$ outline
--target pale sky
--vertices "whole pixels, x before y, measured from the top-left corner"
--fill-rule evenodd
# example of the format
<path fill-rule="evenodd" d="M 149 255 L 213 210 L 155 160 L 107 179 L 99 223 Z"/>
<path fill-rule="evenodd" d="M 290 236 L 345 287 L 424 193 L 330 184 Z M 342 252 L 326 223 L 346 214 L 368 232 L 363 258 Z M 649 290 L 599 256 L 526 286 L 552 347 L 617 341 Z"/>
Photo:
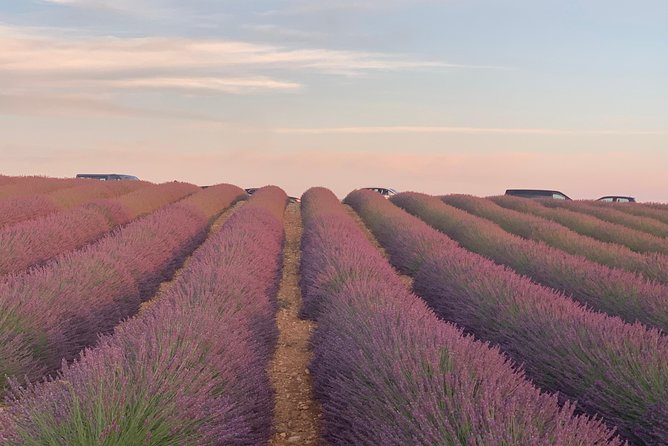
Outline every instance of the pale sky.
<path fill-rule="evenodd" d="M 642 201 L 668 201 L 668 5 L 667 1 L 443 0 L 0 0 L 0 174 L 70 176 L 80 172 L 129 173 L 151 181 L 185 180 L 199 185 L 230 182 L 246 188 L 276 183 L 293 196 L 312 186 L 326 186 L 342 197 L 356 187 L 379 186 L 437 194 L 455 193 L 500 194 L 507 188 L 556 188 L 577 199 L 613 194 L 633 195 Z"/>

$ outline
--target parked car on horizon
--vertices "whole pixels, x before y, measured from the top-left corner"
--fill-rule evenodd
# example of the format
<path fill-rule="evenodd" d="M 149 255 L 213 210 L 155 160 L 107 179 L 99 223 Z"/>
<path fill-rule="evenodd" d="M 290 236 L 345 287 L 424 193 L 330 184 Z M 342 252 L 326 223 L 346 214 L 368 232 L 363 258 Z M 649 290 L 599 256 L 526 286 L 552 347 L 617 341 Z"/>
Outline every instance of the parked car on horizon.
<path fill-rule="evenodd" d="M 528 198 L 549 198 L 565 200 L 570 200 L 572 199 L 560 191 L 550 190 L 526 189 L 506 189 L 505 195 L 515 196 L 519 197 Z"/>
<path fill-rule="evenodd" d="M 362 188 L 364 189 L 373 191 L 379 193 L 388 199 L 392 196 L 397 194 L 398 192 L 395 190 L 390 188 L 374 187 L 365 187 L 367 188 Z"/>
<path fill-rule="evenodd" d="M 595 201 L 616 202 L 623 202 L 627 203 L 632 202 L 636 202 L 636 200 L 634 197 L 626 196 L 605 196 L 600 198 L 599 198 Z"/>
<path fill-rule="evenodd" d="M 92 179 L 107 181 L 115 181 L 124 180 L 139 181 L 138 177 L 132 175 L 120 174 L 77 174 L 75 178 Z"/>

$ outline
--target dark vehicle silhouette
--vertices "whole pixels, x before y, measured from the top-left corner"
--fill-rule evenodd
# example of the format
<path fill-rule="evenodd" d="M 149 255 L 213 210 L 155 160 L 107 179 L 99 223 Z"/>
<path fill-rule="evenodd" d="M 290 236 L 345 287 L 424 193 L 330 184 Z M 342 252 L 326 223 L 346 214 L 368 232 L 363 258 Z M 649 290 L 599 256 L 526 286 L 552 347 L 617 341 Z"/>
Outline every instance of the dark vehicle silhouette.
<path fill-rule="evenodd" d="M 110 181 L 128 180 L 133 181 L 137 181 L 140 179 L 137 177 L 132 175 L 120 174 L 77 174 L 75 178 L 92 179 Z"/>
<path fill-rule="evenodd" d="M 505 195 L 515 196 L 519 197 L 528 198 L 549 198 L 566 200 L 570 200 L 572 199 L 560 191 L 550 190 L 528 189 L 509 189 L 505 191 Z"/>

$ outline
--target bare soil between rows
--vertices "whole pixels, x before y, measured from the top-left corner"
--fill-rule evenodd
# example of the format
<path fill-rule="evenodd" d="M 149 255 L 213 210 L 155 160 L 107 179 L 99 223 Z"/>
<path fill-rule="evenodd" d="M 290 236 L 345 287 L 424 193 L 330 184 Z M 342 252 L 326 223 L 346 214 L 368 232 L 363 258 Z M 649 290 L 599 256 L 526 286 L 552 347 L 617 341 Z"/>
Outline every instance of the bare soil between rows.
<path fill-rule="evenodd" d="M 309 341 L 315 326 L 314 322 L 300 319 L 298 315 L 301 305 L 301 293 L 299 285 L 299 273 L 301 236 L 302 228 L 299 204 L 294 203 L 287 206 L 285 213 L 285 227 L 286 237 L 283 261 L 283 274 L 278 295 L 279 309 L 277 320 L 279 335 L 276 352 L 268 370 L 275 392 L 275 407 L 270 445 L 319 445 L 324 444 L 320 438 L 321 410 L 319 402 L 314 399 L 312 381 L 308 367 L 312 358 Z"/>

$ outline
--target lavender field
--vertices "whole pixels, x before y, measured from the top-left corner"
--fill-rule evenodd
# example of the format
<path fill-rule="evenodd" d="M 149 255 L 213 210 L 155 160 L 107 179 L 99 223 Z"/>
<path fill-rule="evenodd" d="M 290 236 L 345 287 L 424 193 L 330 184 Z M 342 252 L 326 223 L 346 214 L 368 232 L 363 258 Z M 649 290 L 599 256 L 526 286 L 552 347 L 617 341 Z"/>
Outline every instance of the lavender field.
<path fill-rule="evenodd" d="M 387 199 L 369 190 L 354 190 L 341 201 L 327 188 L 312 187 L 296 203 L 278 186 L 266 186 L 249 195 L 240 187 L 224 183 L 203 188 L 190 184 L 0 176 L 0 446 L 131 445 L 520 445 L 668 445 L 668 206 L 657 204 L 610 204 L 453 195 L 432 196 L 409 191 Z"/>

